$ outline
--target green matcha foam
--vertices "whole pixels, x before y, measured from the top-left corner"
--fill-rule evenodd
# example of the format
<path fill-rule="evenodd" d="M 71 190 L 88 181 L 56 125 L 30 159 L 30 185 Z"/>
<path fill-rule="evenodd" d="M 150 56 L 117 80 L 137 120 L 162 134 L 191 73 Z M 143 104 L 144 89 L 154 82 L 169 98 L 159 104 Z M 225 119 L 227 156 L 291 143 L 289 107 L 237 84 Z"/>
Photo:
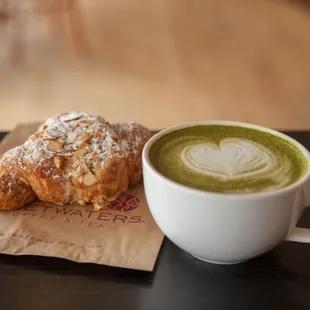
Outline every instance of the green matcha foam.
<path fill-rule="evenodd" d="M 241 193 L 264 192 L 279 189 L 291 185 L 300 179 L 306 172 L 308 168 L 307 160 L 302 153 L 295 145 L 280 137 L 260 130 L 230 125 L 201 125 L 177 130 L 167 134 L 154 143 L 150 151 L 150 160 L 152 164 L 161 174 L 174 181 L 190 187 L 208 191 L 224 193 Z"/>

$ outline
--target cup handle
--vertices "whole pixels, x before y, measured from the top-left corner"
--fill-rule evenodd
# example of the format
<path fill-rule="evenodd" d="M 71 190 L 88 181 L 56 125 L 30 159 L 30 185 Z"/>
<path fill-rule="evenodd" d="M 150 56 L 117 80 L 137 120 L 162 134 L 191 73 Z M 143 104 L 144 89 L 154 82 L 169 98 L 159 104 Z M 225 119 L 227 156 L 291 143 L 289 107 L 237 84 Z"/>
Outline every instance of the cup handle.
<path fill-rule="evenodd" d="M 289 235 L 286 239 L 286 241 L 298 242 L 305 243 L 310 243 L 310 229 L 302 228 L 298 227 L 294 227 L 291 231 Z M 297 212 L 300 214 L 296 215 L 299 217 L 305 208 L 310 207 L 310 182 L 308 182 L 302 190 L 301 199 L 300 197 L 299 207 Z"/>
<path fill-rule="evenodd" d="M 310 181 L 308 181 L 304 187 L 302 193 L 302 202 L 303 208 L 310 207 Z"/>
<path fill-rule="evenodd" d="M 305 243 L 310 243 L 310 229 L 295 227 L 292 231 L 290 235 L 286 239 L 286 241 L 298 242 Z"/>

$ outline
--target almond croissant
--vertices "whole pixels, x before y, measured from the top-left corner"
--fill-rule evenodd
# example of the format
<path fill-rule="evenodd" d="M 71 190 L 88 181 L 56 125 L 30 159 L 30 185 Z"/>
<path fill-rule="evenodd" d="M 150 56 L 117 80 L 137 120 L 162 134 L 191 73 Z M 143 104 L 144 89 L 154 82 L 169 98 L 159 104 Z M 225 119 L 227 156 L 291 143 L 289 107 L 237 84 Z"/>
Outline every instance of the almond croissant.
<path fill-rule="evenodd" d="M 32 136 L 22 145 L 14 148 L 5 153 L 0 160 L 0 210 L 9 210 L 19 208 L 37 199 L 61 205 L 77 203 L 81 205 L 92 203 L 95 210 L 101 209 L 109 202 L 115 199 L 123 192 L 140 181 L 142 177 L 141 153 L 144 145 L 151 136 L 151 132 L 140 125 L 132 122 L 112 125 L 99 116 L 85 113 L 70 112 L 56 116 L 46 120 Z"/>

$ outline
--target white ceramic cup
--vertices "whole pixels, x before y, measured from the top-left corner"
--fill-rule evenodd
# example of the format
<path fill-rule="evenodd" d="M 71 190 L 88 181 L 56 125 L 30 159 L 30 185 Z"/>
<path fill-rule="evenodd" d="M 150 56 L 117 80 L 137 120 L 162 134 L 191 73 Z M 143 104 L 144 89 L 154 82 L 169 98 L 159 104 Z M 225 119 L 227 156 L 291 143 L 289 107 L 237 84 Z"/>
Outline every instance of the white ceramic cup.
<path fill-rule="evenodd" d="M 251 124 L 238 122 L 224 121 L 203 121 L 187 123 L 166 129 L 153 136 L 146 144 L 143 151 L 143 172 L 145 192 L 149 207 L 155 221 L 164 234 L 175 244 L 192 255 L 204 261 L 220 264 L 233 264 L 242 262 L 266 253 L 285 240 L 310 243 L 310 230 L 296 227 L 298 221 L 304 209 L 310 202 L 310 155 L 307 149 L 295 140 L 277 131 Z M 149 151 L 154 142 L 169 132 L 187 127 L 206 124 L 224 124 L 235 125 L 264 131 L 285 139 L 297 146 L 308 161 L 308 172 L 294 184 L 276 191 L 251 194 L 226 194 L 209 192 L 191 188 L 175 182 L 163 176 L 151 164 L 149 158 Z"/>

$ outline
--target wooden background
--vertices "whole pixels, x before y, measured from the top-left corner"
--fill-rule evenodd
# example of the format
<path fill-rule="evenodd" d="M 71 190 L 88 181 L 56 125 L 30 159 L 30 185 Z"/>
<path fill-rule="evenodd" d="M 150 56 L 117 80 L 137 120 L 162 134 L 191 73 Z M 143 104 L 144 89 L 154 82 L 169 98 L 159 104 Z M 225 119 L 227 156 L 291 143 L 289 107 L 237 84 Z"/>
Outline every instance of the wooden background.
<path fill-rule="evenodd" d="M 70 110 L 80 110 L 98 113 L 111 121 L 134 120 L 153 128 L 160 128 L 186 121 L 206 119 L 225 119 L 246 121 L 281 129 L 310 129 L 310 9 L 294 1 L 262 0 L 97 0 L 0 0 L 0 130 L 11 129 L 18 122 L 39 121 L 54 114 Z"/>

